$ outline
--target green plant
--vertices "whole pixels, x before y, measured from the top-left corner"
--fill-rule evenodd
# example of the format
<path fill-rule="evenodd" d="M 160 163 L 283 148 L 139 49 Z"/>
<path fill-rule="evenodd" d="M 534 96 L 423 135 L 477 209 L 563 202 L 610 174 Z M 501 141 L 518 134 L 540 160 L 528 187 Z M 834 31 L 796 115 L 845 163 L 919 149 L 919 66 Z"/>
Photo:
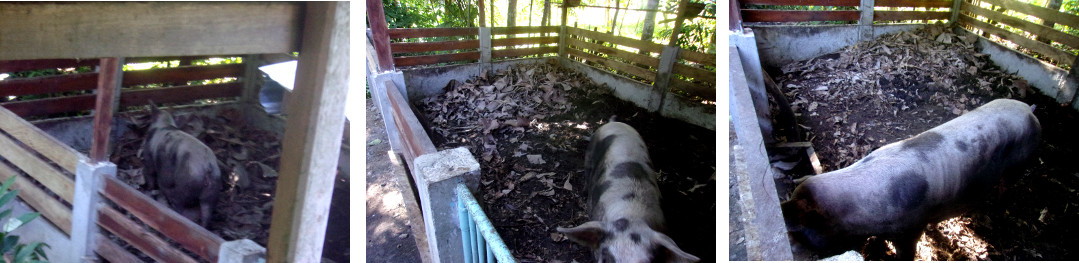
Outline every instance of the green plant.
<path fill-rule="evenodd" d="M 9 217 L 13 213 L 11 209 L 0 211 L 0 221 L 4 222 L 0 231 L 0 255 L 3 255 L 2 262 L 46 262 L 47 258 L 43 248 L 50 248 L 47 244 L 40 242 L 35 242 L 28 244 L 19 243 L 19 236 L 10 233 L 41 215 L 40 213 L 34 212 L 23 214 L 15 218 L 4 219 Z M 4 206 L 14 199 L 17 194 L 17 190 L 8 190 L 13 183 L 16 177 L 13 176 L 0 185 L 0 207 Z"/>

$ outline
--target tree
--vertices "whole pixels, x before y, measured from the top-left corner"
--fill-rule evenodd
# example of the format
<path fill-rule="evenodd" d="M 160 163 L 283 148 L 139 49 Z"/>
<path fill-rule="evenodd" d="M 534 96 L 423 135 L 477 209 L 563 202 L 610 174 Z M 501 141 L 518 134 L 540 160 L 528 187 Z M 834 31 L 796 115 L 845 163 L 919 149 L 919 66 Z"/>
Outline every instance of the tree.
<path fill-rule="evenodd" d="M 644 21 L 643 30 L 641 39 L 645 41 L 652 41 L 655 28 L 655 18 L 657 11 L 655 11 L 659 6 L 659 0 L 648 0 L 644 9 L 651 10 L 647 12 Z"/>
<path fill-rule="evenodd" d="M 544 0 L 544 5 L 543 12 L 541 20 L 541 25 L 544 26 L 548 26 L 550 25 L 550 21 L 551 4 L 551 0 Z"/>
<path fill-rule="evenodd" d="M 507 26 L 509 27 L 513 27 L 515 26 L 516 14 L 517 12 L 516 7 L 517 1 L 515 0 L 509 0 L 507 11 Z"/>

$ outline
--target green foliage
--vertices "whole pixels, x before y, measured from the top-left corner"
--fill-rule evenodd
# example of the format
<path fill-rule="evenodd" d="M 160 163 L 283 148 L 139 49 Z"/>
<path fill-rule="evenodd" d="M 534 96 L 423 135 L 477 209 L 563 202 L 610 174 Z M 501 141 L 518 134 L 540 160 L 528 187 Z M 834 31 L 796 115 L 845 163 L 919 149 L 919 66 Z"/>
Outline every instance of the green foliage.
<path fill-rule="evenodd" d="M 444 0 L 440 1 L 420 0 L 383 0 L 384 11 L 389 28 L 424 28 L 447 27 L 475 27 L 478 16 L 478 8 L 472 1 L 462 0 Z"/>
<path fill-rule="evenodd" d="M 9 259 L 13 262 L 46 262 L 47 257 L 43 249 L 50 248 L 47 244 L 40 242 L 35 242 L 27 244 L 23 243 L 19 243 L 19 236 L 10 233 L 34 219 L 40 216 L 40 213 L 35 212 L 23 214 L 15 218 L 10 218 L 6 220 L 12 213 L 11 208 L 0 212 L 0 222 L 4 222 L 0 234 L 0 253 L 3 257 L 0 262 L 5 262 Z M 17 190 L 7 191 L 13 183 L 16 177 L 13 176 L 0 185 L 0 207 L 6 206 L 9 202 L 13 200 L 17 194 Z"/>

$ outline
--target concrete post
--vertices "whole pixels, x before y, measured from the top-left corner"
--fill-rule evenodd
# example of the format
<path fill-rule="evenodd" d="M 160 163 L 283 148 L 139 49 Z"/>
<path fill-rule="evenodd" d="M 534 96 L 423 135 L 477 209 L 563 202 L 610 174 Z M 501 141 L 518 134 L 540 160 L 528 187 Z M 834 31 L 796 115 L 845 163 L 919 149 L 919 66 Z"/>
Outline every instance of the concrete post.
<path fill-rule="evenodd" d="M 775 140 L 772 137 L 772 127 L 767 94 L 764 84 L 763 75 L 760 58 L 757 49 L 756 39 L 752 28 L 744 28 L 743 33 L 731 33 L 730 38 L 730 43 L 737 48 L 737 54 L 741 60 L 740 60 L 752 100 L 752 104 L 756 112 L 758 122 L 761 132 L 764 136 L 764 143 L 771 143 Z M 732 79 L 736 75 L 731 75 Z"/>
<path fill-rule="evenodd" d="M 116 166 L 110 162 L 100 162 L 92 164 L 86 159 L 81 159 L 76 167 L 75 190 L 72 204 L 71 233 L 71 252 L 85 262 L 97 262 L 97 257 L 93 250 L 96 248 L 95 237 L 98 232 L 97 220 L 99 203 L 101 199 L 99 192 L 104 184 L 104 176 L 116 176 Z"/>
<path fill-rule="evenodd" d="M 492 49 L 491 36 L 491 28 L 487 27 L 480 27 L 479 30 L 480 45 L 479 43 L 480 61 L 483 69 L 487 70 L 489 72 L 491 69 L 492 54 L 491 53 Z"/>
<path fill-rule="evenodd" d="M 253 241 L 248 239 L 242 239 L 240 240 L 227 241 L 220 246 L 219 251 L 218 263 L 253 263 L 260 262 L 265 262 L 266 250 Z"/>
<path fill-rule="evenodd" d="M 415 159 L 414 181 L 420 197 L 420 201 L 428 243 L 433 262 L 463 262 L 463 247 L 457 214 L 455 186 L 459 183 L 464 183 L 470 190 L 474 191 L 478 190 L 480 171 L 479 164 L 467 149 L 463 147 L 423 155 Z"/>
<path fill-rule="evenodd" d="M 654 112 L 662 111 L 664 101 L 669 90 L 669 85 L 674 65 L 678 59 L 681 49 L 676 46 L 665 46 L 660 56 L 660 59 L 657 70 L 657 77 L 653 84 L 653 92 L 655 93 L 649 103 L 650 109 L 655 104 Z"/>
<path fill-rule="evenodd" d="M 402 88 L 402 94 L 407 94 L 403 89 L 405 85 L 402 72 L 395 71 L 369 76 L 371 92 L 372 96 L 372 100 L 380 112 L 385 126 L 383 127 L 396 127 L 394 118 L 392 118 L 393 114 L 387 94 L 385 90 L 385 85 L 381 85 L 385 79 L 391 79 L 398 87 Z M 392 151 L 399 153 L 403 152 L 404 147 L 397 129 L 391 129 L 387 128 L 386 130 Z"/>
<path fill-rule="evenodd" d="M 867 41 L 873 38 L 874 33 L 873 30 L 874 13 L 875 1 L 873 0 L 862 0 L 859 9 L 860 13 L 860 17 L 858 27 L 859 29 L 860 41 Z"/>

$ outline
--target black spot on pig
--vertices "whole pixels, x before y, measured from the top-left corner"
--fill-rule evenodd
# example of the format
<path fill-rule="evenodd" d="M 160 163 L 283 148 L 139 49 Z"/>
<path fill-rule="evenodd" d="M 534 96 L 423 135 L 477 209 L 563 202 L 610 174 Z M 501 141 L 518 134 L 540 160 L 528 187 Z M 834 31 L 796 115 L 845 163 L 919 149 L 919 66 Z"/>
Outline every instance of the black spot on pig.
<path fill-rule="evenodd" d="M 605 167 L 602 165 L 602 161 L 608 152 L 608 150 L 615 140 L 617 136 L 613 135 L 610 135 L 603 138 L 590 149 L 588 153 L 586 167 L 586 174 L 591 175 L 593 180 L 600 178 L 605 171 Z"/>
<path fill-rule="evenodd" d="M 601 257 L 603 262 L 615 262 L 615 259 L 613 255 L 607 247 L 603 247 L 601 251 Z"/>
<path fill-rule="evenodd" d="M 914 173 L 909 172 L 899 176 L 892 177 L 890 180 L 888 189 L 891 189 L 891 199 L 895 201 L 900 208 L 907 210 L 911 210 L 915 208 L 925 200 L 928 187 L 928 183 L 924 177 Z"/>
<path fill-rule="evenodd" d="M 621 232 L 625 231 L 628 226 L 629 221 L 625 218 L 621 218 L 613 222 L 613 224 L 615 228 L 618 232 Z"/>
<path fill-rule="evenodd" d="M 635 192 L 631 192 L 622 196 L 622 200 L 631 200 L 635 198 L 636 197 L 636 193 Z"/>
<path fill-rule="evenodd" d="M 598 202 L 600 197 L 610 188 L 611 184 L 609 181 L 603 181 L 602 183 L 595 185 L 589 193 L 589 200 L 590 204 L 594 207 Z"/>
<path fill-rule="evenodd" d="M 963 152 L 967 152 L 969 149 L 967 143 L 961 140 L 956 140 L 958 141 L 955 141 L 956 148 Z"/>
<path fill-rule="evenodd" d="M 613 178 L 624 178 L 629 177 L 635 180 L 640 181 L 650 181 L 649 174 L 641 163 L 635 162 L 624 162 L 615 166 L 610 172 L 610 176 Z"/>
<path fill-rule="evenodd" d="M 906 150 L 910 149 L 915 151 L 919 154 L 919 158 L 923 161 L 928 161 L 927 154 L 939 147 L 939 146 L 943 141 L 943 136 L 937 132 L 929 131 L 918 135 L 903 142 L 901 146 L 901 150 Z"/>

